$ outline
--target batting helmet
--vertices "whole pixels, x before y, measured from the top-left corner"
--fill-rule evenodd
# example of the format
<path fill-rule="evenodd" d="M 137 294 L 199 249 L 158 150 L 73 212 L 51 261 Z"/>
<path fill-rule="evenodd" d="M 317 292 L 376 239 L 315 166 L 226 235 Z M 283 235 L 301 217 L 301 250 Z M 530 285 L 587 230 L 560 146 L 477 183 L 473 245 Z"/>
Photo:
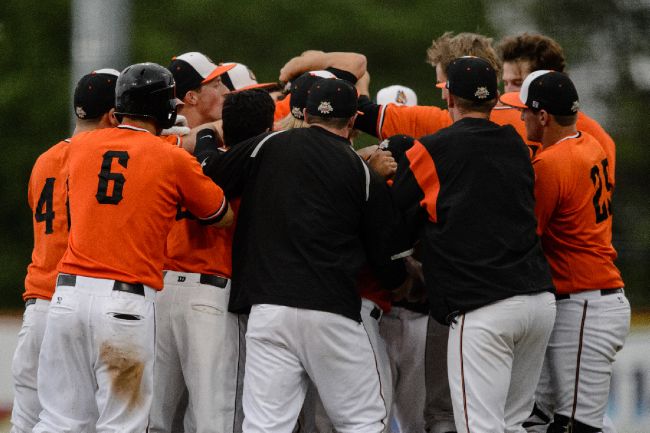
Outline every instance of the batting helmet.
<path fill-rule="evenodd" d="M 170 71 L 156 63 L 139 63 L 127 67 L 120 75 L 116 84 L 116 95 L 115 114 L 120 122 L 123 116 L 139 118 L 145 118 L 155 121 L 158 128 L 163 129 L 171 127 L 175 122 L 177 113 L 176 108 L 175 85 L 174 79 Z"/>

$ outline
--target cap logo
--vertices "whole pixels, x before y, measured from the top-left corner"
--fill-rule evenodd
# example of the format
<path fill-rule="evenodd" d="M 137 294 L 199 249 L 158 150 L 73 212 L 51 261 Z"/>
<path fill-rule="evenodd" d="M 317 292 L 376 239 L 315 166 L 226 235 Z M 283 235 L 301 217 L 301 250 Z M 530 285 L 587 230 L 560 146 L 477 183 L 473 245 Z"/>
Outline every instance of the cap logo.
<path fill-rule="evenodd" d="M 532 104 L 531 104 L 533 108 L 538 109 L 540 104 L 539 103 L 538 101 L 532 101 Z"/>
<path fill-rule="evenodd" d="M 330 102 L 326 101 L 321 101 L 317 109 L 322 114 L 329 114 L 333 112 L 334 111 L 332 106 Z"/>
<path fill-rule="evenodd" d="M 386 139 L 379 143 L 378 148 L 384 150 L 388 149 L 389 144 L 389 140 L 387 139 Z"/>
<path fill-rule="evenodd" d="M 78 117 L 82 119 L 83 119 L 86 117 L 86 113 L 81 106 L 77 106 L 75 109 L 75 111 Z"/>
<path fill-rule="evenodd" d="M 303 118 L 303 114 L 299 107 L 293 107 L 291 110 L 292 115 L 296 118 L 301 119 Z"/>
<path fill-rule="evenodd" d="M 404 104 L 407 102 L 407 98 L 405 93 L 401 90 L 398 90 L 396 95 L 395 102 L 399 104 Z"/>
<path fill-rule="evenodd" d="M 490 94 L 490 93 L 486 87 L 478 87 L 476 92 L 473 95 L 479 99 L 486 99 Z"/>
<path fill-rule="evenodd" d="M 571 111 L 574 112 L 574 113 L 579 111 L 580 106 L 579 101 L 576 100 L 575 102 L 574 100 L 571 109 Z"/>

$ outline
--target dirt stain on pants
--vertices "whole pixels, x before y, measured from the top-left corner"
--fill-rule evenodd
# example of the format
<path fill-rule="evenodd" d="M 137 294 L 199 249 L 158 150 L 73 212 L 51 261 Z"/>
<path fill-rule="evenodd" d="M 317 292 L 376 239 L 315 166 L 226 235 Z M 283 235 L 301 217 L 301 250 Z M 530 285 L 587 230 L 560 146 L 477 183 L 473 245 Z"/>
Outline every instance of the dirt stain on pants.
<path fill-rule="evenodd" d="M 141 387 L 144 370 L 144 362 L 138 355 L 137 351 L 115 346 L 111 342 L 106 342 L 102 344 L 100 352 L 100 359 L 106 366 L 111 377 L 111 389 L 114 396 L 126 402 L 128 411 L 141 405 L 142 401 L 142 394 Z"/>

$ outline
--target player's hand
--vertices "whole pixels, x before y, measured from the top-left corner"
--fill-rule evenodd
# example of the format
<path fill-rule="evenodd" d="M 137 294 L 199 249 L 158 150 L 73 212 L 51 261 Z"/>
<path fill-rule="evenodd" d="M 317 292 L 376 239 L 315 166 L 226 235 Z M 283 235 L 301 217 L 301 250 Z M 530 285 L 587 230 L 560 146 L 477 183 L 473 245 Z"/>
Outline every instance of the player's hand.
<path fill-rule="evenodd" d="M 390 151 L 378 149 L 369 157 L 368 162 L 369 166 L 377 173 L 386 179 L 391 178 L 395 173 L 397 169 L 397 163 L 393 157 Z"/>

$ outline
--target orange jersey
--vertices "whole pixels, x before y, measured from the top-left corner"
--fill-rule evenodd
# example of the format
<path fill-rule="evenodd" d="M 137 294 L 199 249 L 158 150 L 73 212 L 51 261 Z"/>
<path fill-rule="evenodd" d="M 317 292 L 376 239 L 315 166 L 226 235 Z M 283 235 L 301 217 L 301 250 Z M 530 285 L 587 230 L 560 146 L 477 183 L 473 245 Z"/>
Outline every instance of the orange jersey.
<path fill-rule="evenodd" d="M 201 167 L 194 157 L 181 148 L 170 146 L 167 142 L 143 129 L 122 125 L 116 128 L 109 128 L 78 134 L 71 140 L 69 155 L 69 199 L 71 226 L 68 247 L 58 267 L 59 272 L 99 278 L 114 279 L 129 283 L 142 283 L 158 290 L 162 288 L 165 240 L 176 215 L 178 204 L 185 206 L 200 219 L 209 220 L 227 211 L 227 203 L 221 189 L 202 173 Z"/>
<path fill-rule="evenodd" d="M 615 186 L 615 172 L 616 156 L 615 143 L 609 134 L 593 119 L 582 112 L 579 112 L 576 126 L 579 131 L 583 131 L 589 134 L 597 140 L 605 152 L 609 163 L 608 173 L 610 177 L 610 183 Z"/>
<path fill-rule="evenodd" d="M 597 140 L 588 134 L 580 132 L 540 151 L 533 161 L 536 176 L 535 187 L 536 206 L 535 211 L 538 221 L 538 233 L 541 237 L 543 249 L 551 268 L 554 283 L 558 293 L 570 293 L 584 290 L 623 287 L 623 282 L 614 262 L 617 255 L 612 245 L 612 218 L 611 197 L 613 185 L 608 180 L 609 164 L 607 155 Z"/>
<path fill-rule="evenodd" d="M 25 279 L 25 291 L 23 295 L 23 300 L 31 298 L 51 299 L 55 288 L 57 273 L 57 265 L 67 247 L 68 237 L 67 193 L 66 189 L 67 167 L 69 139 L 58 143 L 42 154 L 37 160 L 32 170 L 28 188 L 28 201 L 33 214 L 33 223 L 34 245 L 31 262 L 27 269 L 27 275 Z"/>
<path fill-rule="evenodd" d="M 283 99 L 275 102 L 274 123 L 282 119 L 287 116 L 290 112 L 291 108 L 290 107 L 290 95 L 288 95 Z"/>
<path fill-rule="evenodd" d="M 200 224 L 192 214 L 185 209 L 179 207 L 174 224 L 167 238 L 166 249 L 166 257 L 164 269 L 175 271 L 219 275 L 229 278 L 232 276 L 232 244 L 236 223 L 226 228 L 218 228 L 210 227 Z M 229 201 L 235 217 L 238 211 L 240 198 Z"/>

